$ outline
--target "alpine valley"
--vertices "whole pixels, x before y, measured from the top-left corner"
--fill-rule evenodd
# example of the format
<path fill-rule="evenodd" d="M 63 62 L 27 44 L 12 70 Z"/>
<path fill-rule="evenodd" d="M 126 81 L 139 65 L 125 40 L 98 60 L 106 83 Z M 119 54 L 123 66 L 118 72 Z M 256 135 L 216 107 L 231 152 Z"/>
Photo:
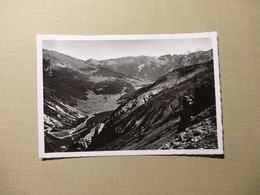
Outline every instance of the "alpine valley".
<path fill-rule="evenodd" d="M 54 51 L 43 49 L 43 78 L 44 130 L 45 152 L 64 152 L 130 150 L 154 150 L 185 149 L 217 149 L 217 143 L 216 113 L 215 98 L 213 58 L 212 50 L 195 52 L 177 55 L 167 54 L 159 57 L 149 56 L 130 56 L 112 59 L 102 60 L 89 59 L 85 61 Z"/>

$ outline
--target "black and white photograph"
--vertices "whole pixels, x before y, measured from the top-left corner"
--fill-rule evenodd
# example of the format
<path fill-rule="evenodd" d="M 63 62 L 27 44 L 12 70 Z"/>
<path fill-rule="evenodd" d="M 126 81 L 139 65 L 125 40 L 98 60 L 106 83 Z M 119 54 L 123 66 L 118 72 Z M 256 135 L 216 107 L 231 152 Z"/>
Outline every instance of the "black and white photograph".
<path fill-rule="evenodd" d="M 140 155 L 223 155 L 221 99 L 217 35 L 216 31 L 209 33 L 202 33 L 167 35 L 123 35 L 93 36 L 37 35 L 38 104 L 39 158 L 55 158 L 93 156 Z"/>

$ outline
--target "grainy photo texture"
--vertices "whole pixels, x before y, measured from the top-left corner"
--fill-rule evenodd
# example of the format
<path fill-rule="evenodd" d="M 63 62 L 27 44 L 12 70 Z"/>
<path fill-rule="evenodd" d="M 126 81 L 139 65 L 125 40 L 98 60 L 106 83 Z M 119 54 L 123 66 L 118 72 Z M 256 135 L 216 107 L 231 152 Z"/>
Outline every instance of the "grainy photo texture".
<path fill-rule="evenodd" d="M 205 33 L 170 35 L 103 36 L 69 36 L 37 35 L 38 63 L 38 97 L 39 119 L 39 153 L 41 158 L 118 155 L 160 155 L 183 154 L 223 154 L 221 111 L 217 39 L 217 33 Z"/>

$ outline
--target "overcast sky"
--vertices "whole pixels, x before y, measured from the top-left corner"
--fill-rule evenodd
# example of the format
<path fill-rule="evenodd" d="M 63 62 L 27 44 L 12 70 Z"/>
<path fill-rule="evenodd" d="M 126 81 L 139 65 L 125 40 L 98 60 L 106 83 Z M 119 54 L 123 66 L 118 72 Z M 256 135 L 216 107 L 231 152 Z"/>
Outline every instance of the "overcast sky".
<path fill-rule="evenodd" d="M 79 59 L 86 60 L 91 58 L 93 59 L 100 60 L 113 58 L 117 58 L 125 56 L 138 56 L 142 55 L 155 56 L 159 56 L 167 54 L 183 54 L 185 53 L 200 50 L 206 51 L 207 50 L 212 49 L 212 40 L 209 38 L 190 38 L 188 39 L 179 39 L 145 40 L 99 40 L 101 41 L 93 40 L 63 40 L 65 41 L 57 40 L 43 40 L 43 48 L 56 51 L 61 53 L 66 54 Z"/>

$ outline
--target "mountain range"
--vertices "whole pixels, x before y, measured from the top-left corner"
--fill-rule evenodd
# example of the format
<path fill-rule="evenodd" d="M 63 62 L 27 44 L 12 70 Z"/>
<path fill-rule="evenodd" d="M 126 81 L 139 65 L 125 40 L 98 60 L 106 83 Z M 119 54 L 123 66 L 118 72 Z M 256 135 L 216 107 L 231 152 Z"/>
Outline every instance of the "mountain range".
<path fill-rule="evenodd" d="M 171 71 L 178 68 L 195 64 L 206 62 L 213 59 L 213 55 L 212 50 L 207 51 L 199 51 L 192 53 L 176 55 L 172 55 L 168 54 L 158 57 L 144 56 L 131 57 L 131 56 L 113 59 L 103 60 L 98 61 L 96 60 L 90 59 L 86 61 L 87 63 L 99 66 L 108 68 L 111 70 L 122 73 L 135 78 L 145 81 L 154 81 Z"/>
<path fill-rule="evenodd" d="M 44 116 L 45 138 L 45 152 L 118 150 L 168 149 L 195 148 L 217 148 L 214 77 L 213 58 L 212 50 L 195 52 L 186 54 L 174 55 L 169 54 L 157 57 L 145 56 L 131 56 L 114 59 L 100 60 L 91 59 L 84 61 L 53 51 L 43 49 Z"/>

